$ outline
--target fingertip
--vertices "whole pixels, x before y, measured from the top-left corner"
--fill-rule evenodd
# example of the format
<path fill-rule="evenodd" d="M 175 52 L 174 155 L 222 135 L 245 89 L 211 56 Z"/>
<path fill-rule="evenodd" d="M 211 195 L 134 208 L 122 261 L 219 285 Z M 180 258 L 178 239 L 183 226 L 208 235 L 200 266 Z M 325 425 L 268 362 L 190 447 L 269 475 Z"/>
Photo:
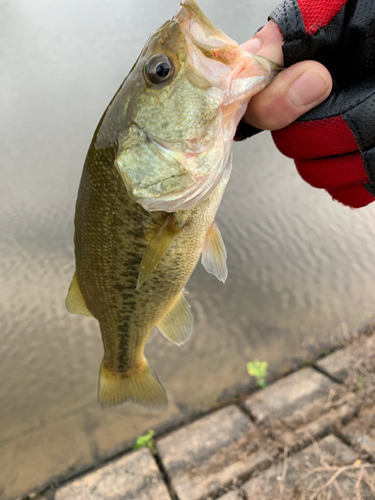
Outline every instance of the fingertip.
<path fill-rule="evenodd" d="M 271 20 L 252 38 L 241 45 L 243 49 L 251 53 L 260 55 L 271 60 L 280 66 L 283 66 L 283 55 L 282 51 L 283 39 L 276 21 Z"/>
<path fill-rule="evenodd" d="M 262 41 L 260 37 L 254 37 L 243 44 L 241 45 L 242 49 L 243 49 L 252 54 L 257 54 L 260 50 L 262 46 Z"/>

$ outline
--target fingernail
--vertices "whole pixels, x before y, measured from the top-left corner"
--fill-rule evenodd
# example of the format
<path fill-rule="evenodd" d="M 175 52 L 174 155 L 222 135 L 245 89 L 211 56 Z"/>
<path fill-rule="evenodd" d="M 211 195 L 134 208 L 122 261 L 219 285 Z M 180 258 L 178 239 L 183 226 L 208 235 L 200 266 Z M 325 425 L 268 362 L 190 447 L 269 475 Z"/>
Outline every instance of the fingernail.
<path fill-rule="evenodd" d="M 297 78 L 292 84 L 289 89 L 288 95 L 293 104 L 298 107 L 305 107 L 313 104 L 324 96 L 327 91 L 329 86 L 328 82 L 322 74 L 314 70 L 308 70 Z"/>
<path fill-rule="evenodd" d="M 242 48 L 248 52 L 254 54 L 258 53 L 261 48 L 262 44 L 261 39 L 259 38 L 253 38 L 241 45 Z"/>

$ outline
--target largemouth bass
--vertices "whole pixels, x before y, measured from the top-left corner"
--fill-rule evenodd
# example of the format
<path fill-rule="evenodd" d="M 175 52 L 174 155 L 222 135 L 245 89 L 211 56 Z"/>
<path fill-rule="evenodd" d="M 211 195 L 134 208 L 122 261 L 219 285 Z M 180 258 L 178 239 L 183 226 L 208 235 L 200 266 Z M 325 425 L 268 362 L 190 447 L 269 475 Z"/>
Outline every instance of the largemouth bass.
<path fill-rule="evenodd" d="M 96 130 L 86 158 L 77 199 L 75 221 L 75 245 L 76 269 L 66 301 L 69 312 L 95 317 L 99 321 L 104 350 L 99 379 L 99 402 L 103 407 L 114 406 L 129 400 L 149 408 L 164 408 L 167 403 L 166 393 L 144 356 L 145 343 L 154 325 L 169 339 L 179 346 L 187 341 L 192 332 L 193 318 L 184 294 L 184 288 L 202 253 L 202 264 L 224 282 L 227 276 L 226 249 L 214 219 L 231 172 L 231 147 L 233 135 L 251 96 L 266 86 L 278 69 L 265 59 L 247 53 L 208 20 L 193 0 L 182 0 L 178 13 L 150 37 L 137 61 L 105 112 Z"/>

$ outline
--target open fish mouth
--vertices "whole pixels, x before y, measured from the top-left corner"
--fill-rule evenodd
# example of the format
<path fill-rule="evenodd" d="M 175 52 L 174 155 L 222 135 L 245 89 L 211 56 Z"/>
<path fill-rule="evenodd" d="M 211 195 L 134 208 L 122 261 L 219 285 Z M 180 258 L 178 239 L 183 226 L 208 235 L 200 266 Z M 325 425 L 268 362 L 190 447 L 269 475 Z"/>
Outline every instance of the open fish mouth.
<path fill-rule="evenodd" d="M 207 57 L 215 59 L 225 64 L 231 64 L 240 57 L 240 51 L 237 43 L 229 37 L 211 22 L 205 15 L 194 0 L 182 0 L 180 9 L 175 16 L 179 23 L 182 30 L 186 37 L 190 39 L 193 44 Z"/>

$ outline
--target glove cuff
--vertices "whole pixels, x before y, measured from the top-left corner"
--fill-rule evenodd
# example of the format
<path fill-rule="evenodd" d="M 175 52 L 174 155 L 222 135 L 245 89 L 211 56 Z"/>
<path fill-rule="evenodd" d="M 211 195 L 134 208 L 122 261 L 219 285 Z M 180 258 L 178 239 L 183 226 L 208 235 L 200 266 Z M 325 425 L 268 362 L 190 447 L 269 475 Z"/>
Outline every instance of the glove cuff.
<path fill-rule="evenodd" d="M 253 126 L 248 124 L 242 119 L 238 125 L 237 128 L 235 135 L 233 139 L 235 142 L 239 142 L 251 137 L 263 131 L 263 130 L 257 128 Z"/>

